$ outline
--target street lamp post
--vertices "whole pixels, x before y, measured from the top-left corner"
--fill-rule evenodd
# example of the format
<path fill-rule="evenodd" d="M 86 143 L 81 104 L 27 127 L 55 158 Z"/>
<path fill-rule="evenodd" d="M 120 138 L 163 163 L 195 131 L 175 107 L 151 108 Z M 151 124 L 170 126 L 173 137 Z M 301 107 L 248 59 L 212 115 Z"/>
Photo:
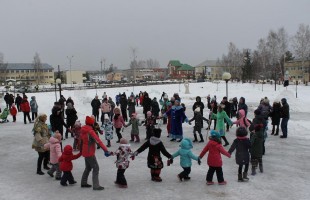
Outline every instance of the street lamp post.
<path fill-rule="evenodd" d="M 228 82 L 231 78 L 231 74 L 228 72 L 224 72 L 222 76 L 222 79 L 225 80 L 226 84 L 226 96 L 228 99 Z"/>
<path fill-rule="evenodd" d="M 72 79 L 72 75 L 71 64 L 72 58 L 75 56 L 71 55 L 73 56 L 67 56 L 68 60 L 69 58 L 70 70 L 70 74 L 71 88 L 72 86 L 72 82 L 73 84 Z"/>

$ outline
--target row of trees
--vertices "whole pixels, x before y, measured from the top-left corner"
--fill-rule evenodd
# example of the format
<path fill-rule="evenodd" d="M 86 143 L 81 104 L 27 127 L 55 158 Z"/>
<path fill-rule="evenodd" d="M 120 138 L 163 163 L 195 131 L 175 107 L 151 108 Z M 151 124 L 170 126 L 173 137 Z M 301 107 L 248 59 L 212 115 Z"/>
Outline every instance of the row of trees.
<path fill-rule="evenodd" d="M 309 25 L 301 24 L 298 29 L 295 35 L 289 36 L 283 26 L 276 31 L 270 30 L 267 36 L 258 40 L 257 49 L 252 50 L 250 49 L 238 49 L 234 43 L 230 42 L 228 46 L 228 53 L 223 55 L 222 59 L 218 59 L 218 64 L 228 68 L 227 69 L 231 74 L 233 79 L 241 79 L 244 81 L 248 81 L 268 78 L 276 80 L 280 77 L 284 77 L 285 72 L 284 67 L 284 63 L 291 60 L 298 59 L 301 61 L 306 73 L 310 71 L 309 67 L 306 69 L 304 65 L 305 61 L 310 59 L 310 32 Z"/>

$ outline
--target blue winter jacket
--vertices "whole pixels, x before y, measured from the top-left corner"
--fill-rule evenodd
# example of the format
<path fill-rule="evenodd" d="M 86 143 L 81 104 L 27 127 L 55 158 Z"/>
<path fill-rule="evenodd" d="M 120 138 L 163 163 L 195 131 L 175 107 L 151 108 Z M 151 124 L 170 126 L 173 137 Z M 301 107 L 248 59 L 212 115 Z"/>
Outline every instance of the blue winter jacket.
<path fill-rule="evenodd" d="M 180 155 L 180 163 L 181 167 L 191 167 L 192 163 L 191 159 L 192 160 L 193 159 L 197 161 L 198 161 L 198 156 L 194 155 L 191 151 L 192 147 L 193 149 L 192 141 L 190 139 L 186 138 L 185 138 L 181 141 L 180 148 L 180 149 L 171 156 L 174 158 Z"/>

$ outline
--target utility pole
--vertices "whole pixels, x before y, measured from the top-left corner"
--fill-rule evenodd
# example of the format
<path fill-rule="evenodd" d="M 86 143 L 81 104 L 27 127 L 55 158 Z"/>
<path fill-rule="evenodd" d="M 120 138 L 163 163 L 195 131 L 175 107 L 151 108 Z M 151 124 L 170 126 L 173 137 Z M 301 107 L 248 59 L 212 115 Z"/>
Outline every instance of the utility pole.
<path fill-rule="evenodd" d="M 75 56 L 71 55 L 73 56 L 67 56 L 68 60 L 69 58 L 70 70 L 70 74 L 71 88 L 73 83 L 72 80 L 72 75 L 71 64 L 72 58 Z"/>

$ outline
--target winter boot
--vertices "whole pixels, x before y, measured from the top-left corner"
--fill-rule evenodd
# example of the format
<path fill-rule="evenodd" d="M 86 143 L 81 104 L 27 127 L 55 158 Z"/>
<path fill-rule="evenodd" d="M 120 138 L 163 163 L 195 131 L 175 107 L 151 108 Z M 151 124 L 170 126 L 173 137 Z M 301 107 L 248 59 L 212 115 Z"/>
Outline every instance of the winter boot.
<path fill-rule="evenodd" d="M 194 137 L 193 143 L 194 142 L 198 142 L 197 138 L 197 134 L 195 132 Z"/>
<path fill-rule="evenodd" d="M 242 175 L 243 174 L 238 174 L 238 182 L 243 182 L 244 181 Z"/>
<path fill-rule="evenodd" d="M 256 169 L 257 168 L 253 167 L 252 168 L 251 176 L 252 174 L 253 176 L 256 175 Z"/>
<path fill-rule="evenodd" d="M 243 180 L 245 181 L 249 181 L 249 178 L 247 176 L 247 172 L 243 172 Z"/>
<path fill-rule="evenodd" d="M 261 162 L 259 165 L 259 169 L 262 174 L 263 172 L 263 164 Z"/>
<path fill-rule="evenodd" d="M 183 181 L 183 176 L 182 178 L 181 174 L 178 174 L 177 176 L 180 181 Z"/>
<path fill-rule="evenodd" d="M 108 142 L 107 147 L 111 147 L 111 143 L 109 139 Z"/>
<path fill-rule="evenodd" d="M 200 138 L 200 141 L 198 142 L 203 143 L 204 141 L 202 134 L 199 134 Z"/>

